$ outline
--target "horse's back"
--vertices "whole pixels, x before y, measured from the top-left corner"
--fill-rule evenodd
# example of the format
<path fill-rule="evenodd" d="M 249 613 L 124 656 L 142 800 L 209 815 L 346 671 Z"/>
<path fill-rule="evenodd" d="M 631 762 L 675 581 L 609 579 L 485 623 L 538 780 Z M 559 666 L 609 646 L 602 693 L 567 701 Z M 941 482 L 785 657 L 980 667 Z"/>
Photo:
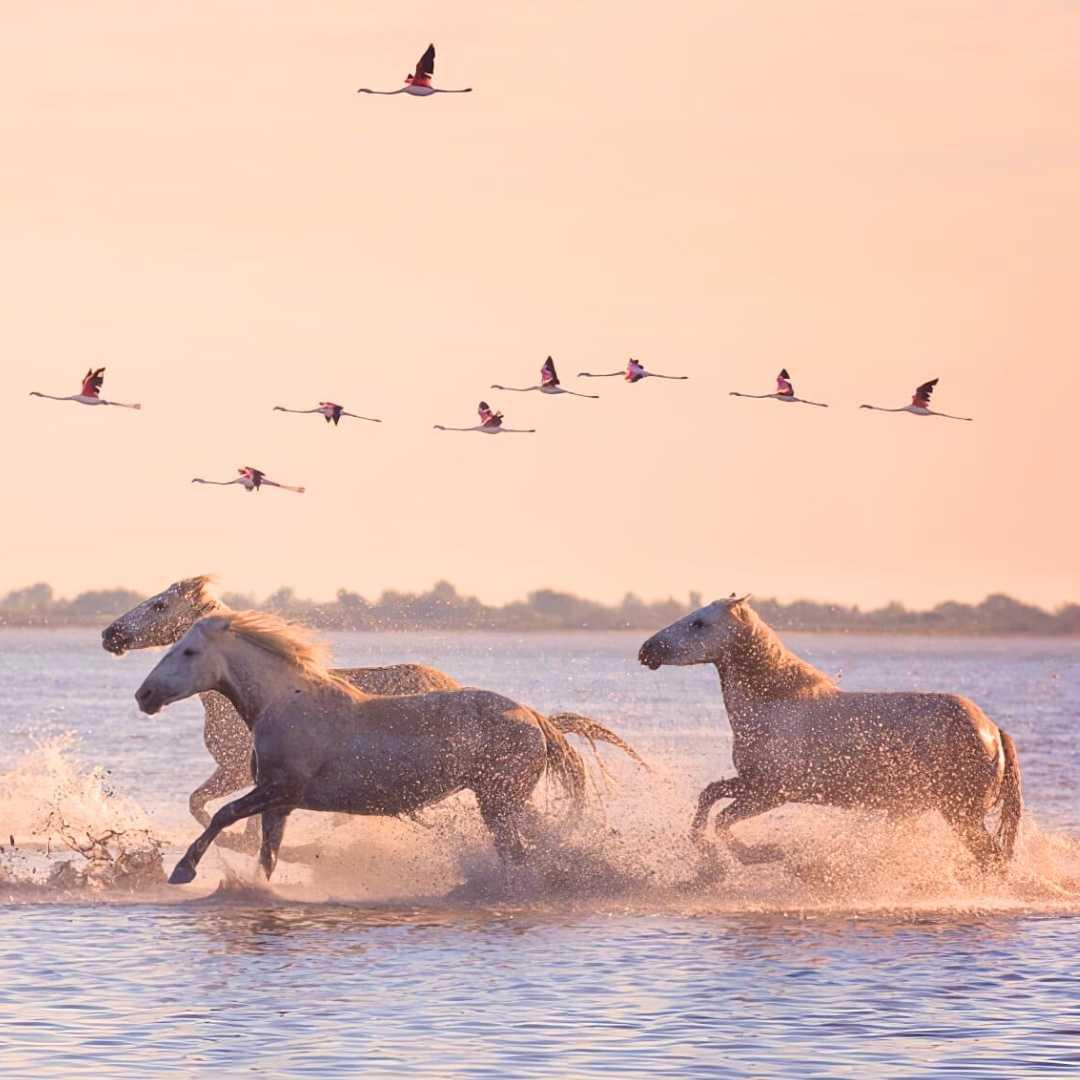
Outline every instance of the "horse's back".
<path fill-rule="evenodd" d="M 381 667 L 370 667 L 336 670 L 332 673 L 367 693 L 388 696 L 421 694 L 442 690 L 458 689 L 460 685 L 454 678 L 436 669 L 420 664 L 408 663 Z"/>
<path fill-rule="evenodd" d="M 914 693 L 838 692 L 834 694 L 787 705 L 751 754 L 755 768 L 781 778 L 784 787 L 809 799 L 841 805 L 917 808 L 922 800 L 941 801 L 965 792 L 978 792 L 995 783 L 1002 767 L 1000 734 L 995 724 L 972 701 L 954 694 Z"/>

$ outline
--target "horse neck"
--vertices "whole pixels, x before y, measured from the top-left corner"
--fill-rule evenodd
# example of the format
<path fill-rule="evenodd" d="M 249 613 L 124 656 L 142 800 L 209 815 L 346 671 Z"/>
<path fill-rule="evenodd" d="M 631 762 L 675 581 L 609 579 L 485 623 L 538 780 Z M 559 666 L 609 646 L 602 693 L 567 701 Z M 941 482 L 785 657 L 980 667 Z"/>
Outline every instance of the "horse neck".
<path fill-rule="evenodd" d="M 208 688 L 218 691 L 231 702 L 250 730 L 265 709 L 287 697 L 301 692 L 312 683 L 310 676 L 299 667 L 271 656 L 250 645 L 234 642 L 226 657 L 226 671 L 218 684 Z"/>
<path fill-rule="evenodd" d="M 736 621 L 736 630 L 723 655 L 714 661 L 720 678 L 725 705 L 734 731 L 742 723 L 753 724 L 761 706 L 784 699 L 810 696 L 836 689 L 834 683 L 822 672 L 788 650 L 773 631 L 752 612 Z"/>
<path fill-rule="evenodd" d="M 174 634 L 173 643 L 179 641 L 191 628 L 196 622 L 205 617 L 230 614 L 233 610 L 220 601 L 209 599 L 200 605 L 193 604 L 190 610 L 177 617 L 171 628 Z"/>

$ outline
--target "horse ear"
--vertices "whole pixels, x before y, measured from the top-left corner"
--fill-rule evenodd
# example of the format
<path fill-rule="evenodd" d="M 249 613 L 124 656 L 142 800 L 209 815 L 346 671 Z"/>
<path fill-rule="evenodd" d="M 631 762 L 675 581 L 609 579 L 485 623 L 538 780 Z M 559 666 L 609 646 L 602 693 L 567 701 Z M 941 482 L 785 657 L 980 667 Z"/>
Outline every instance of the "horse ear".
<path fill-rule="evenodd" d="M 215 615 L 217 616 L 206 616 L 196 622 L 195 627 L 199 628 L 202 632 L 212 634 L 222 633 L 228 628 L 230 620 L 227 616 Z"/>
<path fill-rule="evenodd" d="M 733 592 L 727 601 L 727 605 L 732 608 L 733 608 L 749 600 L 752 594 L 748 593 L 738 598 L 734 592 Z"/>

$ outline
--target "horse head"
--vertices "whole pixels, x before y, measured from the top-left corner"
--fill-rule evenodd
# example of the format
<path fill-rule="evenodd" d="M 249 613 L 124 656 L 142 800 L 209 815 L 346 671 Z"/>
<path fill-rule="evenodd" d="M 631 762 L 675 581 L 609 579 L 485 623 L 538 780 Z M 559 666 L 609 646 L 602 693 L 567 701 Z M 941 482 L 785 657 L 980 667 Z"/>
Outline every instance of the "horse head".
<path fill-rule="evenodd" d="M 683 666 L 715 662 L 722 657 L 738 626 L 738 610 L 749 598 L 749 594 L 739 597 L 732 594 L 729 598 L 716 601 L 689 614 L 656 633 L 641 646 L 638 656 L 639 662 L 654 671 L 663 665 Z"/>
<path fill-rule="evenodd" d="M 173 645 L 201 616 L 219 606 L 211 594 L 211 578 L 204 576 L 179 581 L 134 607 L 106 627 L 101 634 L 103 648 L 117 656 L 129 650 Z"/>
<path fill-rule="evenodd" d="M 140 710 L 147 715 L 154 715 L 167 705 L 199 693 L 221 687 L 227 672 L 227 664 L 218 639 L 228 627 L 228 616 L 208 616 L 196 622 L 165 655 L 147 676 L 136 692 L 135 697 Z"/>

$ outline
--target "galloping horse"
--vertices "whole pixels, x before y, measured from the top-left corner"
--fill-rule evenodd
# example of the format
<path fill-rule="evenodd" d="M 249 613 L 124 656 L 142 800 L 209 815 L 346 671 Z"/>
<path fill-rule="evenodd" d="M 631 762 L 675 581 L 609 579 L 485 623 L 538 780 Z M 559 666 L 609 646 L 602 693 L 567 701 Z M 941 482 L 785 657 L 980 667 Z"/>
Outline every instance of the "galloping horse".
<path fill-rule="evenodd" d="M 126 651 L 174 645 L 203 615 L 229 615 L 232 610 L 215 596 L 208 575 L 178 581 L 131 609 L 102 630 L 103 648 L 118 656 Z M 208 779 L 198 786 L 189 798 L 190 813 L 205 827 L 211 821 L 205 804 L 251 785 L 251 733 L 226 697 L 213 691 L 200 695 L 205 714 L 204 744 L 218 766 Z M 367 693 L 399 695 L 460 688 L 457 680 L 439 670 L 419 664 L 402 664 L 385 667 L 341 669 L 332 673 Z M 258 848 L 258 821 L 252 821 L 244 838 L 229 845 L 250 852 Z"/>
<path fill-rule="evenodd" d="M 791 801 L 884 810 L 899 816 L 936 808 L 970 850 L 981 868 L 1000 868 L 1012 858 L 1022 810 L 1021 774 L 1015 743 L 971 701 L 958 695 L 935 693 L 861 693 L 841 691 L 824 673 L 792 654 L 745 600 L 732 596 L 691 613 L 649 638 L 640 648 L 639 661 L 654 670 L 663 665 L 714 664 L 718 670 L 724 701 L 733 734 L 733 757 L 738 776 L 709 784 L 701 794 L 691 830 L 698 841 L 715 801 L 733 799 L 717 816 L 716 829 L 722 836 L 736 823 Z M 1002 812 L 995 836 L 986 829 L 984 817 L 998 806 Z"/>
<path fill-rule="evenodd" d="M 118 656 L 126 651 L 174 645 L 200 618 L 210 615 L 228 616 L 233 611 L 214 595 L 211 577 L 202 576 L 179 581 L 126 612 L 102 631 L 103 648 Z M 217 765 L 215 772 L 190 795 L 189 810 L 204 828 L 211 822 L 205 804 L 248 787 L 252 782 L 252 738 L 247 725 L 226 697 L 212 690 L 199 695 L 204 709 L 204 743 Z M 461 689 L 456 679 L 434 668 L 419 664 L 333 670 L 331 674 L 370 694 L 395 696 Z M 563 733 L 581 736 L 592 744 L 602 741 L 618 747 L 644 765 L 633 750 L 604 726 L 587 717 L 571 712 L 558 712 L 547 718 Z M 259 848 L 258 820 L 252 817 L 242 838 L 220 837 L 218 843 L 250 854 Z"/>
<path fill-rule="evenodd" d="M 268 878 L 274 869 L 288 814 L 297 808 L 368 815 L 393 815 L 413 812 L 463 790 L 472 790 L 503 863 L 522 860 L 526 852 L 519 821 L 534 787 L 547 770 L 580 810 L 585 797 L 586 771 L 581 757 L 551 720 L 492 691 L 463 689 L 408 696 L 380 697 L 362 692 L 322 667 L 320 652 L 302 630 L 266 613 L 242 612 L 201 618 L 162 659 L 135 693 L 141 711 L 151 716 L 170 703 L 210 689 L 228 697 L 254 736 L 255 789 L 219 810 L 174 869 L 170 883 L 186 883 L 194 879 L 198 862 L 216 835 L 233 822 L 259 813 L 262 817 L 261 864 Z"/>

